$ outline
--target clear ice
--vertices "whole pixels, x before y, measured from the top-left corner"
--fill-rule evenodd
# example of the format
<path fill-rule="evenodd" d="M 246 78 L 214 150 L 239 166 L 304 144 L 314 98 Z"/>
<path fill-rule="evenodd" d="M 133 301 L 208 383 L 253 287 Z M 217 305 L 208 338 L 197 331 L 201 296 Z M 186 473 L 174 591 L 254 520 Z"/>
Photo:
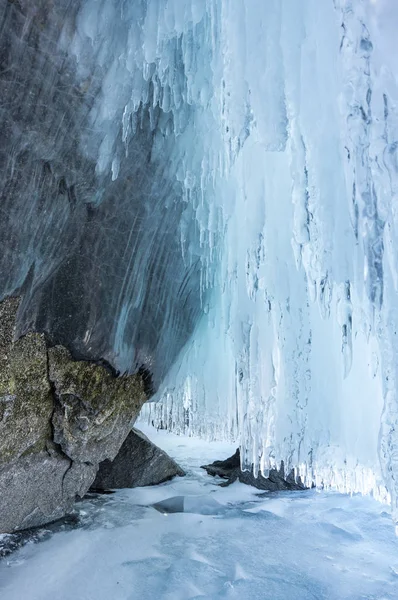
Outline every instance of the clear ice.
<path fill-rule="evenodd" d="M 2 295 L 24 291 L 18 333 L 32 326 L 49 334 L 81 356 L 105 359 L 121 373 L 143 367 L 152 373 L 155 396 L 141 417 L 179 433 L 239 441 L 244 466 L 264 473 L 282 460 L 310 485 L 372 494 L 398 506 L 398 302 L 398 211 L 398 88 L 397 43 L 398 7 L 388 0 L 88 0 L 72 3 L 56 0 L 45 38 L 38 29 L 46 3 L 21 1 L 0 8 L 2 29 L 12 32 L 3 44 L 1 123 L 4 130 L 1 237 L 5 240 L 0 265 Z"/>

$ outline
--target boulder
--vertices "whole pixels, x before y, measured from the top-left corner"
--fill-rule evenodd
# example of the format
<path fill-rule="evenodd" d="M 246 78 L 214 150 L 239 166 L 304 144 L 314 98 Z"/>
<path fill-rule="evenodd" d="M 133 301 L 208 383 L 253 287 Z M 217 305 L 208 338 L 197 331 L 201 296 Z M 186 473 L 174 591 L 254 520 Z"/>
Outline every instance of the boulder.
<path fill-rule="evenodd" d="M 156 485 L 171 479 L 175 476 L 185 476 L 184 472 L 172 458 L 154 444 L 139 430 L 133 429 L 126 439 L 114 461 L 106 460 L 100 463 L 98 472 L 92 487 L 93 491 L 100 491 L 111 489 Z"/>
<path fill-rule="evenodd" d="M 116 377 L 104 367 L 87 361 L 75 361 L 66 348 L 59 346 L 48 348 L 45 337 L 41 334 L 30 332 L 14 342 L 16 317 L 20 301 L 18 298 L 8 298 L 0 303 L 0 533 L 9 533 L 45 524 L 62 517 L 70 511 L 76 498 L 84 496 L 94 479 L 100 462 L 115 457 L 128 434 L 146 398 L 142 375 Z"/>
<path fill-rule="evenodd" d="M 243 483 L 265 491 L 302 490 L 306 489 L 299 478 L 296 481 L 293 470 L 286 477 L 285 475 L 283 462 L 279 470 L 271 469 L 267 478 L 263 477 L 260 473 L 256 478 L 252 470 L 248 471 L 242 471 L 240 461 L 240 451 L 238 448 L 234 455 L 223 461 L 216 461 L 211 464 L 200 467 L 205 469 L 209 475 L 218 476 L 226 480 L 221 486 L 227 486 L 237 480 Z"/>
<path fill-rule="evenodd" d="M 115 377 L 105 367 L 84 361 L 73 361 L 67 349 L 61 346 L 48 349 L 49 367 L 49 377 L 53 387 L 55 406 L 52 421 L 54 432 L 54 440 L 68 457 L 75 461 L 97 464 L 106 459 L 114 459 L 127 436 L 146 398 L 143 381 L 140 375 Z"/>
<path fill-rule="evenodd" d="M 5 532 L 12 532 L 42 525 L 57 520 L 72 510 L 76 496 L 83 496 L 95 476 L 96 468 L 92 466 L 83 464 L 77 464 L 58 453 L 51 455 L 42 451 L 18 458 L 0 467 L 0 531 Z"/>

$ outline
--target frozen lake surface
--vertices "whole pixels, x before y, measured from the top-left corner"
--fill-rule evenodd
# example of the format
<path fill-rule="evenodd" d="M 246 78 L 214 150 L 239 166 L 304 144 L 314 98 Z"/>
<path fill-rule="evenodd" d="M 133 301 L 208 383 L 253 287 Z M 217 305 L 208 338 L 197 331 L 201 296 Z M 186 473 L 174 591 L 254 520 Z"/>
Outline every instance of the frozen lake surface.
<path fill-rule="evenodd" d="M 260 498 L 258 490 L 236 483 L 227 488 L 218 487 L 218 482 L 200 469 L 200 465 L 229 456 L 236 448 L 228 444 L 181 437 L 145 427 L 144 432 L 156 443 L 175 457 L 187 472 L 187 476 L 155 487 L 119 491 L 112 495 L 85 500 L 78 504 L 79 526 L 47 535 L 43 529 L 41 542 L 30 542 L 0 562 L 0 599 L 8 600 L 175 600 L 228 598 L 246 600 L 396 600 L 398 596 L 398 543 L 387 508 L 371 499 L 311 491 L 269 494 Z"/>

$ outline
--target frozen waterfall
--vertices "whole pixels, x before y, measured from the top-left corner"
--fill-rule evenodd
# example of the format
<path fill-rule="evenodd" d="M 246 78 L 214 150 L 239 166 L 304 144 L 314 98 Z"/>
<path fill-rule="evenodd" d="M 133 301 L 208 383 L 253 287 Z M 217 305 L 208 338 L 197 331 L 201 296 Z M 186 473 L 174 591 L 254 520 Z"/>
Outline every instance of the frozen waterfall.
<path fill-rule="evenodd" d="M 189 102 L 198 117 L 187 139 L 186 159 L 180 164 L 187 202 L 191 204 L 200 230 L 202 291 L 211 288 L 204 315 L 156 397 L 160 402 L 145 408 L 143 417 L 176 431 L 213 438 L 239 439 L 246 466 L 265 471 L 282 460 L 308 482 L 345 491 L 372 493 L 397 505 L 398 444 L 397 397 L 398 258 L 396 197 L 398 140 L 396 41 L 393 34 L 398 15 L 389 2 L 358 0 L 266 0 L 189 1 L 149 2 L 144 28 L 146 61 L 155 63 L 164 76 L 163 95 L 158 100 L 177 113 L 179 96 L 166 47 L 173 35 L 181 36 Z M 182 253 L 190 255 L 182 225 Z"/>
<path fill-rule="evenodd" d="M 2 201 L 0 275 L 2 297 L 21 292 L 23 299 L 18 318 L 18 335 L 34 328 L 70 349 L 76 357 L 103 360 L 120 372 L 149 372 L 155 395 L 140 417 L 178 433 L 239 442 L 244 466 L 263 473 L 282 461 L 309 485 L 372 494 L 398 508 L 398 86 L 397 43 L 398 7 L 390 0 L 105 0 L 57 1 L 49 12 L 45 3 L 21 1 L 0 6 L 0 20 L 4 33 L 1 51 Z"/>

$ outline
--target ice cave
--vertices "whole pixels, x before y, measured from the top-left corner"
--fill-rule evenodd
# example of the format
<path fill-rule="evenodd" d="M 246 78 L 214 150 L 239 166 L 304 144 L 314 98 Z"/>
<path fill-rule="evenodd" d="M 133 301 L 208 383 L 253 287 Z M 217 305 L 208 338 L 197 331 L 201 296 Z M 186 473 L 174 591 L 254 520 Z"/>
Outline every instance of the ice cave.
<path fill-rule="evenodd" d="M 217 600 L 398 600 L 398 0 L 0 0 L 0 599 L 5 600 Z"/>

